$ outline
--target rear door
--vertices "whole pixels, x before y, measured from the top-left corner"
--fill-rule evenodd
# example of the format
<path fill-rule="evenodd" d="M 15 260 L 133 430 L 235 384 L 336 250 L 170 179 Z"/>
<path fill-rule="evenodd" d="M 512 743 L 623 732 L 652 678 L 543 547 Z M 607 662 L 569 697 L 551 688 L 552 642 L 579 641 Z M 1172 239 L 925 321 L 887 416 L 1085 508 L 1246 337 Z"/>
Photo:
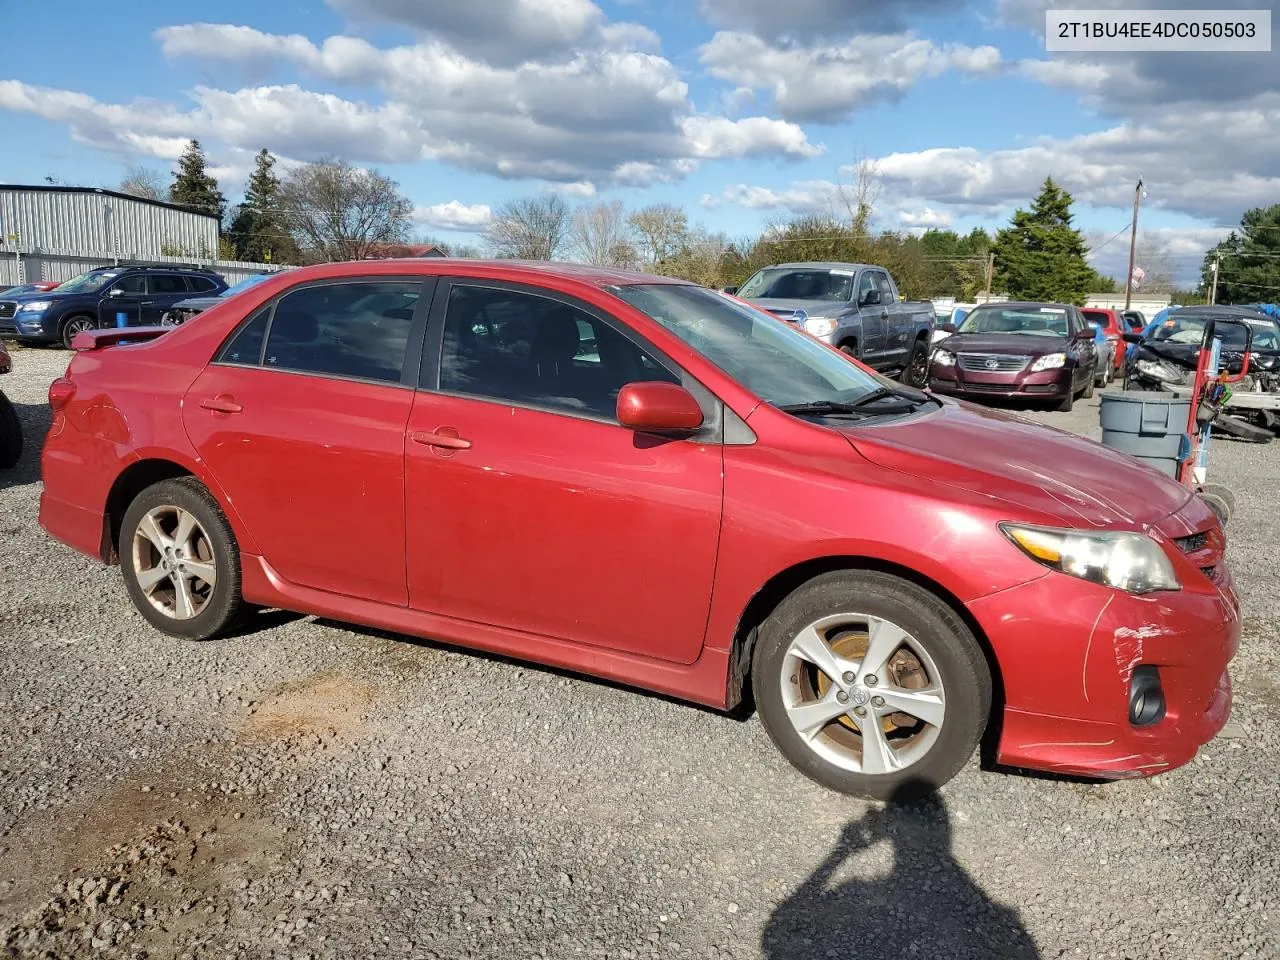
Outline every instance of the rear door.
<path fill-rule="evenodd" d="M 722 462 L 717 401 L 622 324 L 585 303 L 534 287 L 460 279 L 442 282 L 433 311 L 423 386 L 416 397 L 408 428 L 406 503 L 410 603 L 416 609 L 588 646 L 603 647 L 667 661 L 692 662 L 701 652 L 712 590 L 722 505 Z M 684 383 L 702 401 L 709 428 L 694 437 L 675 439 L 635 433 L 616 422 L 616 394 L 625 383 L 652 380 Z"/>
<path fill-rule="evenodd" d="M 191 296 L 191 291 L 184 276 L 178 273 L 158 272 L 150 275 L 148 279 L 149 284 L 148 295 L 142 302 L 142 322 L 146 325 L 160 325 L 162 316 L 176 303 Z"/>
<path fill-rule="evenodd" d="M 407 604 L 404 522 L 404 438 L 420 363 L 422 335 L 433 280 L 381 277 L 307 283 L 290 289 L 242 324 L 191 387 L 183 403 L 183 420 L 190 439 L 232 501 L 275 572 L 292 583 L 337 594 L 402 606 Z"/>
<path fill-rule="evenodd" d="M 885 364 L 893 366 L 907 364 L 912 344 L 912 321 L 903 304 L 899 302 L 896 288 L 887 272 L 883 270 L 875 270 L 873 276 L 876 286 L 880 292 L 885 319 Z"/>

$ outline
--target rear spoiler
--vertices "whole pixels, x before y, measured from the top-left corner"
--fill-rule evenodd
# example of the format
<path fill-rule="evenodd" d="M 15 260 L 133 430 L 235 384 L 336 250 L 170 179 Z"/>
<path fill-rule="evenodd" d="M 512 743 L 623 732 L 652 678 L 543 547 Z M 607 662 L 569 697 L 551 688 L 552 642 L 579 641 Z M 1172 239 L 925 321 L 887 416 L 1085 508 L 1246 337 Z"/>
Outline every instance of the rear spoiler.
<path fill-rule="evenodd" d="M 114 328 L 82 331 L 74 336 L 71 346 L 74 351 L 92 351 L 115 345 L 153 340 L 171 331 L 175 327 L 159 326 L 142 326 L 138 327 Z"/>

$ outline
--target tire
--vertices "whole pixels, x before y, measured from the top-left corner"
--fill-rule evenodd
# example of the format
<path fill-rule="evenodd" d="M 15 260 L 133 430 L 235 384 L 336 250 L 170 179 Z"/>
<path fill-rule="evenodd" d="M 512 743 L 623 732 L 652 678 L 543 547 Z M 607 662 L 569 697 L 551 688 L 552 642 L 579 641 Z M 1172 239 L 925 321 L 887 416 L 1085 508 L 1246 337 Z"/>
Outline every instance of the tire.
<path fill-rule="evenodd" d="M 1223 413 L 1213 420 L 1213 428 L 1229 435 L 1248 442 L 1263 444 L 1270 443 L 1274 438 L 1274 434 L 1269 430 L 1255 425 L 1242 418 Z"/>
<path fill-rule="evenodd" d="M 160 482 L 143 490 L 126 509 L 121 527 L 119 552 L 122 572 L 130 597 L 140 614 L 159 631 L 181 639 L 204 640 L 217 636 L 237 624 L 242 608 L 240 561 L 235 537 L 221 509 L 205 487 L 192 476 Z M 180 579 L 186 584 L 187 606 L 183 611 L 174 574 L 164 575 L 162 555 L 158 541 L 167 541 L 175 551 L 186 545 L 184 554 L 175 554 L 170 563 L 179 564 L 183 558 L 191 562 L 181 566 L 189 575 Z M 193 518 L 196 526 L 181 544 L 175 536 L 183 513 Z M 149 519 L 158 529 L 160 538 L 139 529 Z M 159 575 L 148 591 L 142 581 L 151 571 Z M 198 567 L 214 578 L 212 585 L 193 570 Z"/>
<path fill-rule="evenodd" d="M 858 359 L 859 357 L 856 340 L 848 340 L 841 343 L 838 348 L 842 352 L 851 357 Z"/>
<path fill-rule="evenodd" d="M 964 767 L 981 740 L 992 706 L 992 681 L 987 663 L 972 633 L 951 608 L 922 587 L 885 573 L 866 571 L 835 571 L 814 578 L 790 594 L 762 625 L 752 659 L 752 691 L 763 724 L 781 753 L 801 772 L 825 787 L 855 796 L 906 801 L 942 787 Z M 887 674 L 864 684 L 861 661 L 867 659 L 872 631 L 888 629 L 890 638 L 896 626 L 902 639 L 896 648 L 886 642 L 888 663 L 867 667 Z M 938 711 L 939 725 L 880 703 L 878 692 L 919 697 L 917 709 Z M 827 662 L 831 673 L 842 671 L 838 680 L 795 651 L 802 638 L 830 654 L 834 647 L 843 659 Z M 876 739 L 889 755 L 878 751 L 869 772 L 860 729 L 868 717 L 877 718 L 872 730 L 892 729 Z M 825 713 L 837 711 L 806 738 L 797 725 L 814 717 L 795 710 L 818 705 Z"/>
<path fill-rule="evenodd" d="M 98 328 L 94 318 L 84 314 L 80 314 L 68 318 L 63 324 L 61 329 L 60 338 L 64 348 L 70 350 L 75 335 L 80 332 Z"/>
<path fill-rule="evenodd" d="M 908 358 L 907 364 L 900 376 L 900 382 L 917 389 L 923 389 L 928 385 L 930 352 L 928 338 L 918 338 L 914 343 Z"/>
<path fill-rule="evenodd" d="M 1095 371 L 1090 373 L 1087 379 L 1085 387 L 1081 394 L 1081 399 L 1090 399 L 1094 396 L 1095 390 L 1096 367 L 1097 365 L 1095 360 Z"/>
<path fill-rule="evenodd" d="M 15 467 L 21 458 L 23 447 L 23 436 L 20 422 L 12 404 L 4 394 L 0 392 L 0 470 Z"/>
<path fill-rule="evenodd" d="M 1218 512 L 1224 525 L 1236 509 L 1236 499 L 1233 492 L 1227 487 L 1219 484 L 1208 483 L 1201 485 L 1199 491 L 1202 497 Z M 1220 506 L 1222 512 L 1218 511 Z"/>
<path fill-rule="evenodd" d="M 1059 412 L 1071 412 L 1073 408 L 1075 396 L 1073 386 L 1069 386 L 1068 390 L 1064 397 L 1055 405 L 1055 409 Z"/>

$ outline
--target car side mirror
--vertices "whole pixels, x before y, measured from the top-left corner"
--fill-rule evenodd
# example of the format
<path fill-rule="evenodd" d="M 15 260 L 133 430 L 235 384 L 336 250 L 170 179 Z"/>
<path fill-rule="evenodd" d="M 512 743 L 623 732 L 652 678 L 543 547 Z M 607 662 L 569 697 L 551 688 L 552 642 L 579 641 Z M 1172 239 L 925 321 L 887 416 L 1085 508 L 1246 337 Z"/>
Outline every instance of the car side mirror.
<path fill-rule="evenodd" d="M 619 392 L 616 407 L 618 421 L 623 426 L 637 431 L 659 433 L 684 433 L 696 430 L 703 424 L 703 412 L 692 394 L 681 386 L 660 382 L 640 382 L 624 385 Z"/>
<path fill-rule="evenodd" d="M 728 286 L 723 288 L 723 292 L 730 295 L 736 295 L 740 287 L 734 286 Z"/>
<path fill-rule="evenodd" d="M 937 325 L 937 330 L 950 334 L 954 334 L 958 333 L 958 328 L 956 324 L 949 322 L 945 322 Z"/>
<path fill-rule="evenodd" d="M 1140 344 L 1143 339 L 1142 335 L 1137 333 L 1123 333 L 1122 338 L 1125 342 L 1133 344 Z"/>
<path fill-rule="evenodd" d="M 864 294 L 862 298 L 859 302 L 859 306 L 879 305 L 882 301 L 882 296 L 880 290 L 871 290 Z"/>
<path fill-rule="evenodd" d="M 125 292 L 122 288 L 116 287 L 109 290 L 107 296 L 111 298 L 122 297 Z"/>

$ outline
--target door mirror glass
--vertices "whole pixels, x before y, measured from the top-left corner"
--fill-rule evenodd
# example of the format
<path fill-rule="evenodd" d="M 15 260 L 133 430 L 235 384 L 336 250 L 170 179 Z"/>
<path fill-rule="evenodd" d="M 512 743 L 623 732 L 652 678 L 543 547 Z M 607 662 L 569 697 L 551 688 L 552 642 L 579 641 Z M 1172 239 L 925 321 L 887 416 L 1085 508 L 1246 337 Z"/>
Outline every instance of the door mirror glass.
<path fill-rule="evenodd" d="M 882 301 L 881 291 L 873 289 L 866 292 L 860 301 L 859 306 L 879 305 Z"/>
<path fill-rule="evenodd" d="M 113 287 L 108 292 L 108 297 L 113 298 L 121 297 L 125 295 L 125 291 L 120 287 Z"/>
<path fill-rule="evenodd" d="M 957 325 L 951 322 L 945 322 L 937 325 L 937 330 L 950 334 L 954 334 L 958 333 L 958 329 Z"/>
<path fill-rule="evenodd" d="M 670 432 L 687 432 L 695 430 L 703 424 L 703 413 L 692 393 L 675 384 L 658 382 L 640 382 L 624 385 L 619 392 L 617 400 L 617 419 L 621 425 L 637 431 L 665 433 Z"/>

